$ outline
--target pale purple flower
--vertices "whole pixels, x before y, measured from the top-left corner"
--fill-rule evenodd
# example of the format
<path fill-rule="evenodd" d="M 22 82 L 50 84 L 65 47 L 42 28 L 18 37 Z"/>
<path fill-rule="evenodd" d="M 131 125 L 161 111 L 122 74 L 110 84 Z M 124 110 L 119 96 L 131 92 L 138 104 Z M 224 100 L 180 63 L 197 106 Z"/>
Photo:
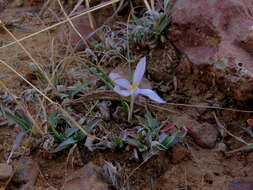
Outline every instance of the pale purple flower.
<path fill-rule="evenodd" d="M 109 75 L 110 79 L 115 83 L 114 91 L 119 94 L 123 96 L 137 96 L 142 95 L 146 96 L 152 100 L 159 103 L 165 103 L 165 101 L 157 95 L 157 93 L 150 89 L 145 89 L 139 88 L 139 86 L 142 80 L 143 76 L 145 72 L 146 66 L 146 57 L 143 57 L 139 62 L 136 67 L 133 77 L 133 83 L 131 84 L 128 80 L 124 78 L 120 75 L 116 73 L 111 72 Z"/>

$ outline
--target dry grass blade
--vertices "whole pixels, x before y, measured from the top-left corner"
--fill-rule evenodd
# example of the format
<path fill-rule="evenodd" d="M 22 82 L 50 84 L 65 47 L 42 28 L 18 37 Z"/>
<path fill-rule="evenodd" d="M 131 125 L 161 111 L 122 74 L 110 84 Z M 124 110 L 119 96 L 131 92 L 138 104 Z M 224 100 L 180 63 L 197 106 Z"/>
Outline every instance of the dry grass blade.
<path fill-rule="evenodd" d="M 44 135 L 44 134 L 43 130 L 42 130 L 34 119 L 29 111 L 22 105 L 10 91 L 3 82 L 3 81 L 0 80 L 0 87 L 4 89 L 3 90 L 13 97 L 14 100 L 17 105 L 21 105 L 20 106 L 22 110 L 23 111 L 24 111 L 32 123 L 33 125 L 37 130 L 37 131 L 40 135 Z"/>
<path fill-rule="evenodd" d="M 72 148 L 70 150 L 67 157 L 65 167 L 65 178 L 67 178 L 68 174 L 68 164 L 71 157 L 71 155 L 72 157 L 77 146 L 77 144 L 74 144 Z"/>
<path fill-rule="evenodd" d="M 69 17 L 65 11 L 60 1 L 61 0 L 57 0 L 58 3 L 62 11 L 67 19 L 69 23 L 73 29 L 78 35 L 82 40 L 86 46 L 87 47 L 89 47 L 88 43 L 80 33 L 74 25 L 72 21 L 71 21 Z"/>
<path fill-rule="evenodd" d="M 216 106 L 209 106 L 194 104 L 190 104 L 174 103 L 165 103 L 159 104 L 161 103 L 148 102 L 147 104 L 157 108 L 163 110 L 167 109 L 168 106 L 175 106 L 184 107 L 197 108 L 201 108 L 212 109 L 228 111 L 234 112 L 249 113 L 253 113 L 253 110 L 244 110 L 229 108 L 224 108 Z"/>
<path fill-rule="evenodd" d="M 155 1 L 154 0 L 150 0 L 151 2 L 151 6 L 152 10 L 155 10 Z"/>
<path fill-rule="evenodd" d="M 78 9 L 83 2 L 85 0 L 79 0 L 78 2 L 73 9 L 69 15 L 72 16 L 75 11 L 78 10 Z"/>
<path fill-rule="evenodd" d="M 215 113 L 213 111 L 213 115 L 215 119 L 216 123 L 219 127 L 225 131 L 231 136 L 233 137 L 240 142 L 246 145 L 248 145 L 251 143 L 248 143 L 245 141 L 240 137 L 236 136 L 233 134 L 228 130 L 226 128 L 219 120 Z"/>
<path fill-rule="evenodd" d="M 144 0 L 145 5 L 148 10 L 151 10 L 151 8 L 147 0 Z"/>
<path fill-rule="evenodd" d="M 88 13 L 88 15 L 90 26 L 93 30 L 95 30 L 95 26 L 93 18 L 91 13 Z M 86 0 L 85 3 L 86 3 L 86 7 L 89 8 L 90 8 L 89 0 Z"/>
<path fill-rule="evenodd" d="M 37 67 L 40 71 L 43 76 L 44 74 L 45 79 L 47 80 L 51 87 L 53 87 L 53 85 L 47 75 L 43 70 L 40 65 L 32 56 L 29 52 L 17 39 L 4 24 L 2 21 L 0 21 L 1 25 L 3 28 L 15 41 L 23 50 L 31 60 Z"/>
<path fill-rule="evenodd" d="M 2 49 L 8 47 L 17 43 L 18 42 L 20 42 L 30 38 L 36 36 L 41 33 L 47 31 L 63 24 L 69 22 L 67 18 L 66 20 L 61 21 L 53 25 L 39 31 L 24 37 L 16 40 L 16 41 L 10 43 L 0 47 L 0 49 Z M 118 2 L 121 0 L 111 0 L 111 1 L 104 3 L 102 3 L 81 13 L 75 16 L 68 18 L 71 20 L 75 19 L 79 17 L 87 14 L 100 9 L 113 4 Z M 0 21 L 0 27 L 2 24 L 1 19 Z"/>
<path fill-rule="evenodd" d="M 23 80 L 30 86 L 34 89 L 41 95 L 51 103 L 54 104 L 56 103 L 54 102 L 42 92 L 35 86 L 26 79 L 18 72 L 12 67 L 4 61 L 2 60 L 0 60 L 0 64 L 1 63 L 6 67 L 8 68 Z"/>
<path fill-rule="evenodd" d="M 53 2 L 51 0 L 47 0 L 47 2 L 45 2 L 41 10 L 40 11 L 39 16 L 42 16 L 47 8 L 49 7 L 50 3 L 51 2 Z"/>
<path fill-rule="evenodd" d="M 1 60 L 0 59 L 0 63 L 1 63 L 12 71 L 17 75 L 29 85 L 34 89 L 42 96 L 52 104 L 56 105 L 61 111 L 65 116 L 66 117 L 73 123 L 75 127 L 79 129 L 83 134 L 94 139 L 101 140 L 103 140 L 99 138 L 86 132 L 73 118 L 69 115 L 69 113 L 64 110 L 61 105 L 60 105 L 52 100 L 46 95 L 35 86 L 32 84 L 19 73 L 13 68 L 8 64 L 5 62 Z M 6 88 L 8 89 L 7 86 Z"/>

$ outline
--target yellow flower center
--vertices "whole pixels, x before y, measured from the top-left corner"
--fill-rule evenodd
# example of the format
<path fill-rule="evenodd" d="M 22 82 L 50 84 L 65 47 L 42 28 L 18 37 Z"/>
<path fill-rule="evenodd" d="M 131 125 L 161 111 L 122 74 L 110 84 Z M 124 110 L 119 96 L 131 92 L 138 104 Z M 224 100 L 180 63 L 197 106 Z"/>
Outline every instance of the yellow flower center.
<path fill-rule="evenodd" d="M 133 83 L 131 88 L 127 89 L 130 90 L 134 90 L 138 87 L 138 83 Z"/>

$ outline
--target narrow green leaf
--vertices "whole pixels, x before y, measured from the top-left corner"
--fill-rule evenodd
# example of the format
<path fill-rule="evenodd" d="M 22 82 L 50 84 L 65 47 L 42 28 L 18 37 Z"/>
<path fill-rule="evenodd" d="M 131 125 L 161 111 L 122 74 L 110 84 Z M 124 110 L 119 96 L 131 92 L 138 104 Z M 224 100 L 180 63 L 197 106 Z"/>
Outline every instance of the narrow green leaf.
<path fill-rule="evenodd" d="M 64 135 L 57 131 L 57 125 L 58 121 L 57 120 L 57 116 L 54 114 L 53 114 L 49 116 L 48 121 L 50 125 L 51 133 L 52 131 L 53 135 L 57 140 L 62 141 L 64 139 Z"/>
<path fill-rule="evenodd" d="M 159 125 L 159 123 L 155 120 L 157 119 L 153 118 L 152 114 L 149 112 L 147 112 L 146 115 L 146 123 L 147 127 L 151 129 L 151 130 L 155 130 Z"/>
<path fill-rule="evenodd" d="M 79 129 L 73 127 L 71 128 L 67 128 L 64 133 L 63 135 L 66 137 L 70 137 L 71 136 L 79 130 Z"/>
<path fill-rule="evenodd" d="M 177 132 L 175 133 L 171 136 L 169 136 L 165 133 L 162 133 L 159 138 L 159 142 L 157 143 L 156 148 L 160 150 L 166 150 L 168 149 L 177 143 L 179 139 L 179 133 Z"/>
<path fill-rule="evenodd" d="M 1 108 L 1 110 L 4 114 L 7 120 L 8 120 L 16 124 L 17 124 L 18 127 L 23 130 L 26 131 L 30 130 L 32 127 L 30 123 L 30 122 L 20 118 L 13 113 L 7 109 L 3 108 Z"/>
<path fill-rule="evenodd" d="M 56 147 L 58 148 L 56 148 L 51 152 L 54 153 L 55 153 L 63 150 L 67 148 L 71 145 L 77 143 L 77 140 L 73 138 L 70 138 L 66 140 L 61 143 Z"/>

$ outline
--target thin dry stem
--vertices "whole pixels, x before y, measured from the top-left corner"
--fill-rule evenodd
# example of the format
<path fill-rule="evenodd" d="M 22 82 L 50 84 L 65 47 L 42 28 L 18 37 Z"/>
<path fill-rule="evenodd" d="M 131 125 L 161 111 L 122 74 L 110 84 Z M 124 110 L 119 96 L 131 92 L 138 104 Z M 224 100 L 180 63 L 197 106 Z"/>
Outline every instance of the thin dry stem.
<path fill-rule="evenodd" d="M 17 71 L 4 61 L 2 60 L 0 60 L 0 64 L 1 63 L 5 66 L 7 67 L 17 75 L 29 85 L 33 88 L 42 96 L 52 104 L 56 105 L 65 116 L 73 123 L 75 127 L 79 129 L 83 134 L 94 139 L 101 140 L 103 140 L 99 138 L 86 132 L 73 118 L 69 115 L 69 113 L 64 110 L 61 105 L 60 105 L 52 100 L 46 95 L 35 86 L 32 84 L 19 73 Z"/>
<path fill-rule="evenodd" d="M 6 61 L 0 60 L 0 64 L 1 63 L 8 68 L 23 80 L 29 85 L 33 88 L 41 95 L 51 103 L 51 104 L 55 104 L 55 102 L 54 102 L 42 92 L 35 86 L 26 79 L 18 72 L 12 67 L 7 63 L 5 62 Z"/>
<path fill-rule="evenodd" d="M 72 21 L 71 21 L 69 17 L 65 11 L 60 1 L 61 0 L 57 0 L 58 3 L 61 8 L 61 9 L 63 12 L 69 23 L 73 29 L 78 35 L 82 40 L 87 48 L 88 47 L 89 47 L 88 43 L 80 33 L 74 25 Z"/>
<path fill-rule="evenodd" d="M 155 10 L 155 1 L 154 0 L 150 0 L 150 2 L 152 10 Z"/>
<path fill-rule="evenodd" d="M 52 86 L 53 88 L 53 85 L 47 75 L 43 70 L 38 62 L 34 59 L 30 53 L 17 39 L 3 23 L 4 22 L 0 21 L 2 23 L 1 25 L 4 29 L 17 43 L 23 50 L 32 61 L 37 67 L 40 71 L 43 76 L 44 74 L 45 79 L 47 80 L 51 87 Z"/>
<path fill-rule="evenodd" d="M 83 2 L 85 0 L 79 0 L 78 2 L 73 9 L 69 15 L 69 16 L 73 16 L 72 15 L 76 10 L 78 10 L 78 9 Z"/>
<path fill-rule="evenodd" d="M 94 20 L 91 13 L 88 13 L 89 23 L 90 23 L 90 27 L 95 31 L 95 27 Z M 90 8 L 89 0 L 86 0 L 85 3 L 86 3 L 86 7 L 89 8 Z"/>
<path fill-rule="evenodd" d="M 233 137 L 240 142 L 245 144 L 248 145 L 251 143 L 248 143 L 245 141 L 240 137 L 236 136 L 233 134 L 228 130 L 226 128 L 219 120 L 215 113 L 213 111 L 213 115 L 215 119 L 217 125 L 222 129 L 226 131 L 229 135 Z"/>
<path fill-rule="evenodd" d="M 0 80 L 0 85 L 3 89 L 6 92 L 13 97 L 13 99 L 17 105 L 19 105 L 24 112 L 25 114 L 26 112 L 26 114 L 32 123 L 33 125 L 37 130 L 37 133 L 38 131 L 40 135 L 44 135 L 44 132 L 43 131 L 36 122 L 29 111 L 21 104 L 11 92 L 6 86 L 2 80 Z"/>
<path fill-rule="evenodd" d="M 44 98 L 42 101 L 40 97 L 38 97 L 39 102 L 41 109 L 42 112 L 44 117 L 44 120 L 47 121 L 48 118 L 47 115 L 46 109 L 44 105 Z M 48 127 L 47 123 L 46 123 L 44 129 L 45 134 L 49 133 L 48 132 Z"/>
<path fill-rule="evenodd" d="M 76 150 L 77 144 L 74 144 L 72 148 L 70 150 L 67 157 L 65 167 L 65 178 L 67 178 L 68 174 L 68 165 L 70 158 L 74 153 L 75 148 Z"/>
<path fill-rule="evenodd" d="M 65 23 L 69 22 L 68 19 L 66 19 L 46 28 L 34 33 L 19 39 L 18 39 L 15 41 L 0 47 L 0 49 L 2 49 L 8 47 L 17 43 L 18 42 L 20 42 L 30 38 L 36 36 L 41 33 L 52 29 Z M 121 0 L 111 0 L 111 1 L 104 3 L 102 3 L 96 6 L 81 13 L 75 16 L 68 18 L 71 20 L 75 19 L 79 17 L 87 14 L 100 9 L 115 3 L 119 2 Z M 2 25 L 2 21 L 0 19 L 0 26 Z"/>
<path fill-rule="evenodd" d="M 188 104 L 176 103 L 170 102 L 172 103 L 156 103 L 148 101 L 147 100 L 147 104 L 153 107 L 155 107 L 162 110 L 167 110 L 166 106 L 175 106 L 184 107 L 197 108 L 201 108 L 212 109 L 228 111 L 234 112 L 249 113 L 253 113 L 253 110 L 243 110 L 231 108 L 224 108 L 216 106 L 209 106 L 194 104 Z"/>
<path fill-rule="evenodd" d="M 151 10 L 151 8 L 147 0 L 143 0 L 145 5 L 148 10 Z"/>

